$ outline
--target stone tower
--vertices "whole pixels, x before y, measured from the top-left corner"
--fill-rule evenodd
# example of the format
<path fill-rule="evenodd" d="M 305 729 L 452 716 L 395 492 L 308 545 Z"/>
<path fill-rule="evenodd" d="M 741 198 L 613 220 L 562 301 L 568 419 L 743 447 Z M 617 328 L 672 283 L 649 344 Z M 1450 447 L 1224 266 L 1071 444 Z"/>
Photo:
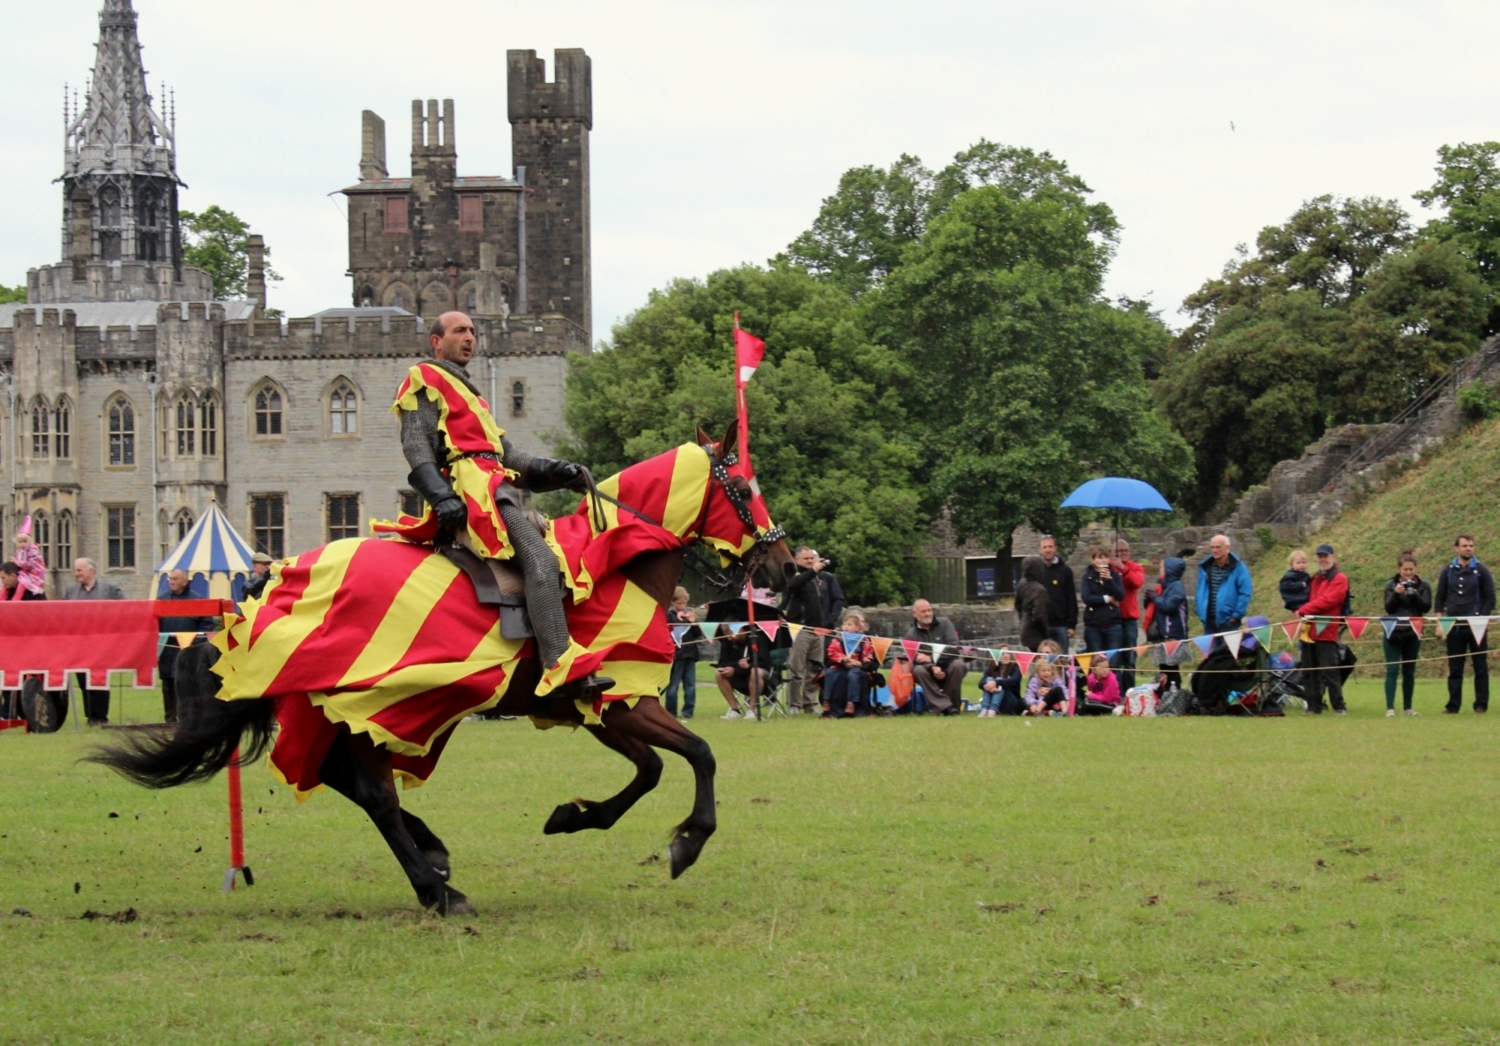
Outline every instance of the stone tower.
<path fill-rule="evenodd" d="M 554 51 L 554 82 L 546 82 L 545 63 L 532 49 L 507 51 L 509 120 L 512 125 L 512 157 L 517 179 L 525 185 L 524 263 L 521 268 L 526 305 L 521 310 L 536 313 L 560 313 L 587 331 L 592 331 L 591 301 L 589 139 L 592 121 L 591 60 L 582 49 L 573 48 Z"/>
<path fill-rule="evenodd" d="M 211 284 L 205 287 L 202 272 L 182 268 L 173 126 L 153 107 L 142 62 L 136 15 L 129 0 L 106 0 L 99 16 L 100 31 L 94 68 L 82 109 L 65 103 L 65 150 L 63 184 L 62 264 L 36 270 L 28 288 L 28 300 L 43 302 L 162 300 L 211 297 Z"/>

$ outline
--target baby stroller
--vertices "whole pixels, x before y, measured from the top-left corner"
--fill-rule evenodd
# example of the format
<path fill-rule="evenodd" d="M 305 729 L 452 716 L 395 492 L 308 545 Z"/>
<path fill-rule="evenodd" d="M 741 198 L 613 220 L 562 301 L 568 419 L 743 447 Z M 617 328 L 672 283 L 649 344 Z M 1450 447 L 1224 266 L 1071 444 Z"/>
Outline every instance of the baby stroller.
<path fill-rule="evenodd" d="M 1267 700 L 1274 700 L 1284 709 L 1291 707 L 1295 701 L 1306 707 L 1306 693 L 1302 676 L 1295 658 L 1288 652 L 1280 652 L 1269 657 L 1265 683 Z"/>
<path fill-rule="evenodd" d="M 1192 713 L 1207 715 L 1285 716 L 1288 693 L 1276 682 L 1267 651 L 1253 636 L 1245 634 L 1236 656 L 1223 641 L 1216 641 L 1209 654 L 1193 674 L 1190 685 L 1196 700 Z M 1255 628 L 1266 620 L 1253 618 L 1246 622 Z"/>

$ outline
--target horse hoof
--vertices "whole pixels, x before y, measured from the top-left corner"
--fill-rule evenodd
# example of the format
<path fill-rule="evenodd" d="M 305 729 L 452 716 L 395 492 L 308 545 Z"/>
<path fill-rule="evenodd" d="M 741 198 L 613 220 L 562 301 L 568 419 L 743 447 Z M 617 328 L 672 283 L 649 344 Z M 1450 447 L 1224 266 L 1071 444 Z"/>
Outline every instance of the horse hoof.
<path fill-rule="evenodd" d="M 699 830 L 690 829 L 680 832 L 672 841 L 669 848 L 671 860 L 671 878 L 675 880 L 696 862 L 710 834 Z"/>
<path fill-rule="evenodd" d="M 437 907 L 439 913 L 446 916 L 470 916 L 477 915 L 476 909 L 461 892 L 445 887 L 445 894 L 443 899 Z"/>
<path fill-rule="evenodd" d="M 584 829 L 588 826 L 583 822 L 584 812 L 577 803 L 565 803 L 556 807 L 543 828 L 544 834 L 570 834 Z"/>
<path fill-rule="evenodd" d="M 426 851 L 423 856 L 431 868 L 438 873 L 445 882 L 451 877 L 451 869 L 449 855 L 446 851 Z"/>

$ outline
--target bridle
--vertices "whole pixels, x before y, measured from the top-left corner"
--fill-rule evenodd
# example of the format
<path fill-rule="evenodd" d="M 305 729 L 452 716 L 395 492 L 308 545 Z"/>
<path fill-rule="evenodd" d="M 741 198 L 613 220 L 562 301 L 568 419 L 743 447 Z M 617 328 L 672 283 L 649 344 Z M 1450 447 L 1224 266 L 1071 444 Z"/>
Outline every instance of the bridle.
<path fill-rule="evenodd" d="M 690 533 L 701 535 L 716 486 L 733 508 L 746 529 L 755 536 L 752 548 L 739 558 L 747 583 L 756 570 L 762 566 L 769 553 L 769 547 L 785 538 L 786 530 L 778 525 L 765 529 L 758 528 L 750 506 L 758 488 L 753 479 L 745 489 L 734 486 L 728 468 L 738 463 L 737 455 L 732 449 L 721 458 L 715 457 L 712 443 L 699 446 L 710 459 L 711 483 L 707 485 L 702 506 Z M 638 509 L 598 489 L 590 471 L 584 468 L 586 494 L 590 500 L 591 522 L 595 530 L 602 533 L 607 527 L 601 502 L 606 501 L 651 525 L 661 527 L 661 523 Z"/>

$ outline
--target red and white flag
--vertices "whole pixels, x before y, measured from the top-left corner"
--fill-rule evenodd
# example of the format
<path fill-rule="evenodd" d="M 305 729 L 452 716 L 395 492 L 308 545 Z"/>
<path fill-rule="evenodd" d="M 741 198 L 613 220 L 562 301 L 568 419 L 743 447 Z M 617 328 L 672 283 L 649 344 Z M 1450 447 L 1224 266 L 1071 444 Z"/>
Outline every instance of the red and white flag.
<path fill-rule="evenodd" d="M 736 326 L 734 331 L 736 362 L 736 382 L 737 388 L 743 389 L 763 360 L 765 352 L 765 342 L 738 327 L 736 315 Z"/>

